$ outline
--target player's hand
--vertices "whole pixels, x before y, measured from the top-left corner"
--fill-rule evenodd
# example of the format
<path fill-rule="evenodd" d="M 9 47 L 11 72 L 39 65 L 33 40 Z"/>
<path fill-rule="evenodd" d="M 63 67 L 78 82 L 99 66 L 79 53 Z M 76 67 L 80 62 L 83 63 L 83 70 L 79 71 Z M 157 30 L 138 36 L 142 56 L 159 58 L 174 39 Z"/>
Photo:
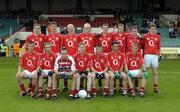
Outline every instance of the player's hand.
<path fill-rule="evenodd" d="M 16 77 L 20 76 L 21 72 L 18 72 L 16 75 Z"/>

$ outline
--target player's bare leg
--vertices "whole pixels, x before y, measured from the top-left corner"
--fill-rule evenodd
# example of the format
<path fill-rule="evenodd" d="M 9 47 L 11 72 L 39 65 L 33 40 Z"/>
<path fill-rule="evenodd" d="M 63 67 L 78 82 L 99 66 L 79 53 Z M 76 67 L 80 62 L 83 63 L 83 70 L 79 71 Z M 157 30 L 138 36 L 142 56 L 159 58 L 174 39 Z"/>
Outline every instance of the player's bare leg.
<path fill-rule="evenodd" d="M 77 74 L 75 73 L 73 74 L 71 74 L 72 79 L 71 84 L 71 88 L 70 92 L 69 99 L 72 100 L 74 99 L 75 91 L 75 87 L 77 78 Z"/>
<path fill-rule="evenodd" d="M 37 81 L 37 74 L 35 72 L 32 76 L 32 86 L 30 94 L 31 97 L 34 97 L 34 92 L 36 87 Z"/>
<path fill-rule="evenodd" d="M 87 97 L 88 99 L 91 98 L 91 94 L 90 96 L 91 92 L 91 76 L 92 78 L 91 73 L 88 73 L 87 78 Z"/>
<path fill-rule="evenodd" d="M 144 97 L 145 88 L 148 76 L 148 74 L 147 73 L 143 73 L 142 71 L 140 78 L 142 78 L 141 84 L 140 95 L 142 97 Z"/>
<path fill-rule="evenodd" d="M 23 82 L 22 79 L 27 79 L 28 77 L 26 74 L 22 72 L 21 74 L 16 74 L 16 78 L 19 86 L 21 90 L 19 94 L 21 96 L 25 96 L 26 94 L 26 90 Z"/>
<path fill-rule="evenodd" d="M 109 84 L 109 74 L 107 73 L 103 74 L 106 76 L 104 76 L 105 80 L 104 85 L 104 90 L 103 95 L 106 96 L 108 95 L 109 89 L 108 90 Z"/>
<path fill-rule="evenodd" d="M 123 96 L 125 96 L 126 98 L 127 94 L 127 86 L 128 78 L 124 72 L 121 72 L 121 76 L 123 80 L 122 81 L 122 85 L 123 87 L 122 92 Z"/>
<path fill-rule="evenodd" d="M 43 92 L 42 84 L 43 86 L 43 79 L 45 76 L 44 77 L 42 73 L 39 77 L 38 84 L 38 95 L 36 97 L 38 98 L 43 97 L 42 90 Z"/>
<path fill-rule="evenodd" d="M 114 73 L 111 71 L 109 71 L 110 84 L 109 88 L 110 92 L 109 94 L 111 97 L 114 93 L 114 81 L 115 77 L 114 79 Z"/>
<path fill-rule="evenodd" d="M 93 97 L 96 97 L 97 93 L 96 86 L 96 76 L 94 72 L 91 73 L 92 85 L 92 89 Z"/>
<path fill-rule="evenodd" d="M 130 90 L 132 97 L 135 97 L 136 93 L 135 95 L 134 85 L 131 77 L 128 77 L 128 82 Z"/>
<path fill-rule="evenodd" d="M 56 99 L 57 97 L 57 80 L 58 76 L 57 75 L 59 74 L 54 73 L 52 79 L 52 84 L 53 88 L 52 86 L 53 90 L 52 99 Z"/>
<path fill-rule="evenodd" d="M 158 93 L 159 92 L 158 87 L 158 74 L 157 70 L 158 72 L 157 68 L 152 68 L 153 78 L 153 88 L 154 92 Z"/>

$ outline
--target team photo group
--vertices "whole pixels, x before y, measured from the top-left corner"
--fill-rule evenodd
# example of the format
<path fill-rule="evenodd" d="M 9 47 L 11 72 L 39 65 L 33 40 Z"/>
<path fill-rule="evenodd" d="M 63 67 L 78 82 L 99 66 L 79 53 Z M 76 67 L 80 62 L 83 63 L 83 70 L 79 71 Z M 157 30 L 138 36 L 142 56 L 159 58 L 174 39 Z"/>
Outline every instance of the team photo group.
<path fill-rule="evenodd" d="M 160 36 L 157 32 L 156 25 L 150 24 L 148 28 L 148 33 L 141 35 L 138 32 L 138 27 L 134 25 L 129 28 L 129 30 L 121 23 L 116 24 L 113 31 L 109 33 L 109 25 L 105 23 L 101 26 L 102 31 L 100 33 L 96 34 L 91 33 L 91 26 L 89 23 L 85 23 L 83 27 L 83 33 L 77 34 L 75 32 L 75 27 L 72 23 L 67 25 L 67 35 L 61 35 L 57 30 L 57 22 L 51 22 L 51 32 L 46 36 L 41 33 L 41 25 L 36 23 L 33 27 L 33 32 L 27 37 L 22 49 L 25 51 L 22 55 L 19 61 L 16 77 L 20 91 L 19 96 L 23 96 L 28 95 L 34 98 L 57 99 L 60 95 L 61 91 L 66 91 L 68 94 L 68 99 L 71 100 L 82 98 L 91 99 L 103 95 L 103 97 L 113 97 L 113 96 L 117 90 L 119 96 L 130 97 L 145 97 L 146 85 L 148 77 L 152 77 L 152 88 L 155 93 L 159 93 L 158 82 L 158 61 L 160 57 Z M 25 88 L 26 81 L 23 79 L 28 79 L 28 87 Z"/>

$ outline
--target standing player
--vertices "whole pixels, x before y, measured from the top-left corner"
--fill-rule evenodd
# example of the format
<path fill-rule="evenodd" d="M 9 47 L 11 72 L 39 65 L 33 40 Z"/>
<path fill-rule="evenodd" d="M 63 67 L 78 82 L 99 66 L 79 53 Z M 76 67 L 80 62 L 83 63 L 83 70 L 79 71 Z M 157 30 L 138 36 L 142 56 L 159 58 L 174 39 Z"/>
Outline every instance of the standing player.
<path fill-rule="evenodd" d="M 155 25 L 150 25 L 149 28 L 149 33 L 145 34 L 144 37 L 144 57 L 146 69 L 149 69 L 151 66 L 153 75 L 153 80 L 154 92 L 158 93 L 159 92 L 158 89 L 158 75 L 157 71 L 158 67 L 158 60 L 160 53 L 160 36 L 157 34 L 156 27 Z"/>
<path fill-rule="evenodd" d="M 75 28 L 73 24 L 69 24 L 68 26 L 67 24 L 67 28 L 68 34 L 64 36 L 63 41 L 63 47 L 64 45 L 67 50 L 69 55 L 73 56 L 74 55 L 77 53 L 78 49 L 79 38 L 78 35 L 75 34 Z"/>
<path fill-rule="evenodd" d="M 96 54 L 94 54 L 91 58 L 91 66 L 92 74 L 91 72 L 92 77 L 92 81 L 93 87 L 92 91 L 93 93 L 93 97 L 96 97 L 96 78 L 100 79 L 104 78 L 105 80 L 104 86 L 104 90 L 103 95 L 106 96 L 108 95 L 108 91 L 109 91 L 108 87 L 109 83 L 109 74 L 107 73 L 108 67 L 108 61 L 105 55 L 103 55 L 102 50 L 102 46 L 97 46 L 96 49 Z"/>
<path fill-rule="evenodd" d="M 108 32 L 109 28 L 109 25 L 107 24 L 102 24 L 102 28 L 103 32 L 101 33 L 99 38 L 97 40 L 97 46 L 99 43 L 102 47 L 102 52 L 106 55 L 111 51 L 112 39 L 112 35 Z"/>
<path fill-rule="evenodd" d="M 51 48 L 53 53 L 57 54 L 58 55 L 60 51 L 60 50 L 62 47 L 63 39 L 61 35 L 57 32 L 57 23 L 55 22 L 53 22 L 51 23 L 52 31 L 46 38 L 46 42 L 50 42 L 52 47 Z"/>
<path fill-rule="evenodd" d="M 118 42 L 119 44 L 119 50 L 121 53 L 125 53 L 126 43 L 126 39 L 127 35 L 128 34 L 124 33 L 124 24 L 120 23 L 118 25 L 118 29 L 117 34 L 116 32 L 113 36 L 113 42 Z"/>
<path fill-rule="evenodd" d="M 39 53 L 43 53 L 43 48 L 45 40 L 45 35 L 41 34 L 41 28 L 40 24 L 34 24 L 33 29 L 33 33 L 29 35 L 26 39 L 24 47 L 26 50 L 27 46 L 27 45 L 29 41 L 33 41 L 34 43 L 34 48 L 35 52 Z"/>
<path fill-rule="evenodd" d="M 110 65 L 109 66 L 109 72 L 108 70 L 110 77 L 110 92 L 109 94 L 112 98 L 114 91 L 113 92 L 114 83 L 114 79 L 121 79 L 119 78 L 123 79 L 123 91 L 122 89 L 123 93 L 123 96 L 127 96 L 127 77 L 125 73 L 124 74 L 123 69 L 125 62 L 125 55 L 123 53 L 119 52 L 119 44 L 118 42 L 114 42 L 112 48 L 112 52 L 108 54 L 108 60 Z"/>
<path fill-rule="evenodd" d="M 141 98 L 142 97 L 144 96 L 144 92 L 147 78 L 148 78 L 148 73 L 146 71 L 145 64 L 144 66 L 144 61 L 142 55 L 138 53 L 138 44 L 134 42 L 131 45 L 131 51 L 133 51 L 126 54 L 126 62 L 125 69 L 127 73 L 128 77 L 129 87 L 131 91 L 131 94 L 134 98 L 136 95 L 133 83 L 133 79 L 137 78 L 138 79 L 142 78 L 140 93 Z M 141 69 L 142 67 L 143 71 Z"/>
<path fill-rule="evenodd" d="M 141 53 L 142 41 L 140 34 L 139 35 L 138 30 L 136 26 L 132 26 L 131 28 L 131 32 L 130 33 L 127 37 L 126 44 L 126 53 L 131 52 L 132 52 L 131 48 L 131 44 L 134 42 L 136 42 L 138 45 L 138 53 Z"/>
<path fill-rule="evenodd" d="M 40 66 L 42 70 L 42 74 L 39 76 L 38 89 L 38 93 L 37 98 L 43 97 L 42 90 L 43 92 L 43 87 L 42 89 L 43 83 L 43 78 L 48 78 L 46 97 L 46 99 L 49 99 L 50 97 L 52 81 L 53 70 L 54 68 L 55 58 L 56 58 L 55 54 L 52 53 L 51 48 L 51 43 L 47 42 L 46 42 L 44 46 L 45 50 L 45 54 L 44 52 L 41 56 Z"/>
<path fill-rule="evenodd" d="M 94 52 L 94 48 L 96 40 L 95 35 L 91 33 L 91 25 L 88 23 L 86 23 L 84 24 L 83 33 L 79 34 L 80 43 L 81 42 L 83 42 L 86 46 L 86 48 L 85 53 L 92 55 Z"/>
<path fill-rule="evenodd" d="M 83 78 L 87 78 L 87 97 L 88 99 L 92 97 L 90 96 L 91 92 L 91 77 L 89 65 L 90 63 L 90 59 L 89 54 L 88 56 L 85 52 L 86 48 L 86 45 L 85 44 L 81 42 L 80 44 L 79 42 L 79 53 L 75 55 L 74 59 L 76 64 L 76 68 L 78 72 L 77 74 L 78 74 L 77 80 L 76 91 L 76 95 L 79 91 L 80 83 L 83 83 L 79 81 L 81 80 L 79 79 Z"/>
<path fill-rule="evenodd" d="M 40 58 L 38 54 L 34 52 L 34 42 L 30 41 L 27 43 L 28 51 L 23 54 L 19 62 L 18 69 L 18 73 L 16 75 L 17 80 L 20 87 L 21 91 L 19 95 L 22 96 L 26 95 L 26 91 L 24 86 L 24 82 L 23 84 L 22 79 L 32 79 L 32 85 L 30 89 L 31 89 L 30 94 L 31 97 L 35 96 L 34 95 L 34 91 L 36 86 L 37 80 L 37 73 L 39 70 L 39 62 Z M 23 71 L 21 70 L 24 69 Z"/>
<path fill-rule="evenodd" d="M 68 78 L 72 77 L 70 78 L 72 78 L 71 87 L 69 98 L 71 100 L 75 99 L 74 98 L 75 92 L 75 83 L 77 79 L 77 77 L 75 65 L 74 59 L 69 55 L 68 54 L 66 49 L 64 48 L 62 48 L 61 51 L 61 55 L 56 58 L 54 69 L 53 82 L 53 93 L 52 98 L 55 99 L 57 98 L 57 78 L 60 78 L 68 80 Z"/>

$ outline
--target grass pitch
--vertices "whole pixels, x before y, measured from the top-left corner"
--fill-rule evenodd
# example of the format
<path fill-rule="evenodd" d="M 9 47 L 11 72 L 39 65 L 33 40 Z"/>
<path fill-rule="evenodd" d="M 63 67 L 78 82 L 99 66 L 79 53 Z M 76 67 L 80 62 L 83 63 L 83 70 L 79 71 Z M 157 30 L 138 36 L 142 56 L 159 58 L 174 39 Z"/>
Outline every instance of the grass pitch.
<path fill-rule="evenodd" d="M 159 70 L 159 80 L 160 94 L 153 93 L 152 88 L 152 75 L 148 80 L 146 90 L 145 98 L 136 97 L 138 98 L 130 98 L 132 97 L 125 98 L 121 96 L 117 93 L 113 98 L 103 98 L 101 95 L 96 98 L 92 98 L 91 100 L 81 99 L 73 101 L 69 101 L 67 98 L 68 94 L 64 94 L 60 93 L 60 97 L 56 100 L 49 100 L 47 101 L 43 99 L 34 99 L 29 97 L 28 95 L 24 97 L 18 97 L 19 89 L 16 80 L 15 76 L 17 69 L 18 58 L 0 58 L 0 112 L 84 112 L 82 111 L 89 112 L 180 112 L 180 60 L 164 60 L 162 64 L 160 65 Z M 62 81 L 60 79 L 60 85 Z"/>

